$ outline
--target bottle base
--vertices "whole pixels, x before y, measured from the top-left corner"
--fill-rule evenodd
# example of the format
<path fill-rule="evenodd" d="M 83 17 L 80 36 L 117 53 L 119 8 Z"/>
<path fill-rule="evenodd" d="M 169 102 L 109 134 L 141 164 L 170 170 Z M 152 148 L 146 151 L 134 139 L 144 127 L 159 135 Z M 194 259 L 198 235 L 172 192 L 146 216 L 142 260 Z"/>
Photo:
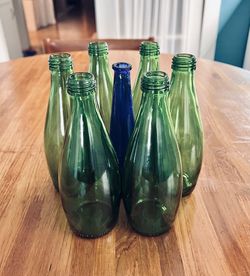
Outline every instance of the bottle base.
<path fill-rule="evenodd" d="M 85 238 L 92 239 L 99 238 L 107 234 L 112 231 L 116 224 L 116 221 L 110 228 L 98 234 L 94 235 L 83 233 L 75 229 L 74 227 L 70 225 L 70 228 L 73 233 L 77 236 L 84 239 Z"/>
<path fill-rule="evenodd" d="M 118 215 L 113 213 L 114 211 L 110 205 L 104 202 L 98 201 L 94 202 L 89 202 L 85 203 L 79 207 L 75 212 L 71 211 L 64 207 L 67 217 L 70 226 L 73 232 L 78 236 L 84 238 L 95 238 L 100 237 L 106 234 L 113 229 L 116 224 Z"/>
<path fill-rule="evenodd" d="M 194 186 L 192 189 L 188 189 L 184 190 L 183 188 L 182 197 L 186 197 L 190 195 L 191 195 L 192 191 L 193 193 L 194 188 Z"/>
<path fill-rule="evenodd" d="M 171 228 L 171 224 L 169 227 L 162 231 L 153 233 L 146 233 L 137 229 L 130 223 L 131 228 L 138 234 L 146 237 L 154 237 L 159 236 L 165 234 L 167 234 Z"/>
<path fill-rule="evenodd" d="M 59 188 L 58 188 L 54 186 L 54 188 L 55 192 L 59 193 Z"/>
<path fill-rule="evenodd" d="M 57 181 L 51 176 L 52 183 L 55 190 L 55 191 L 59 193 L 59 188 L 58 181 Z"/>
<path fill-rule="evenodd" d="M 185 197 L 190 195 L 193 191 L 196 186 L 196 184 L 197 178 L 195 182 L 191 182 L 190 183 L 189 178 L 188 176 L 184 174 L 183 177 L 183 186 L 182 197 Z"/>
<path fill-rule="evenodd" d="M 169 213 L 169 208 L 157 200 L 146 200 L 139 202 L 133 207 L 129 220 L 131 227 L 138 233 L 145 236 L 158 236 L 167 232 L 168 232 L 171 227 L 173 221 L 172 217 Z"/>

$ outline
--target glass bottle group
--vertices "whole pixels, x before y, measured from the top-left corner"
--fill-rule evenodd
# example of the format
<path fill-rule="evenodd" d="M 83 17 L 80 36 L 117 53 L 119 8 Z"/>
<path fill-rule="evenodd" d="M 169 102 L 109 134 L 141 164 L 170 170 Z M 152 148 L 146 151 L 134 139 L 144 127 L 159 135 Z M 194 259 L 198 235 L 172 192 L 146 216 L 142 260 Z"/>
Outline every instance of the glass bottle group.
<path fill-rule="evenodd" d="M 128 221 L 134 230 L 144 235 L 152 236 L 164 233 L 171 227 L 177 212 L 181 197 L 190 194 L 195 187 L 201 169 L 203 142 L 202 128 L 194 82 L 194 71 L 196 67 L 196 58 L 188 54 L 179 54 L 173 57 L 171 84 L 170 91 L 167 73 L 159 71 L 159 45 L 155 42 L 143 42 L 140 47 L 141 60 L 137 77 L 132 94 L 130 79 L 131 65 L 124 62 L 114 63 L 114 81 L 113 86 L 109 67 L 107 42 L 94 42 L 89 44 L 89 73 L 73 73 L 72 61 L 69 54 L 51 55 L 49 59 L 51 74 L 51 89 L 44 133 L 45 152 L 50 173 L 55 189 L 60 191 L 63 208 L 72 231 L 82 237 L 98 237 L 110 231 L 117 221 L 121 196 L 123 198 Z"/>

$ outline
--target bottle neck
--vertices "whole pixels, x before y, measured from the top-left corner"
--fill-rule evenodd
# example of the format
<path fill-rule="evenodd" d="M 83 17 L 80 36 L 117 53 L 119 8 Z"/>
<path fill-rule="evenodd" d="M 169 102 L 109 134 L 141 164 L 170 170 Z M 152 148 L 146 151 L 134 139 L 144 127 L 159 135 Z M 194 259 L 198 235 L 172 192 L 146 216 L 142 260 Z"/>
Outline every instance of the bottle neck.
<path fill-rule="evenodd" d="M 52 70 L 51 73 L 51 78 L 52 80 L 59 79 L 61 74 L 60 75 L 60 71 L 58 70 Z"/>
<path fill-rule="evenodd" d="M 157 55 L 152 55 L 148 56 L 141 56 L 140 61 L 140 69 L 144 72 L 151 71 L 155 71 L 159 69 L 159 56 Z"/>
<path fill-rule="evenodd" d="M 120 118 L 126 118 L 129 114 L 133 114 L 132 101 L 131 85 L 130 76 L 130 71 L 133 67 L 129 64 L 124 62 L 119 62 L 114 64 L 113 63 L 112 67 L 114 71 L 114 82 L 113 91 L 112 110 L 112 114 L 116 117 L 119 113 Z"/>
<path fill-rule="evenodd" d="M 127 71 L 124 72 L 114 71 L 114 81 L 117 82 L 122 82 L 130 85 L 130 73 L 129 71 L 125 72 Z"/>
<path fill-rule="evenodd" d="M 89 95 L 85 96 L 72 96 L 71 99 L 71 106 L 73 114 L 73 117 L 78 116 L 76 117 L 83 116 L 85 117 L 94 116 L 92 115 L 96 116 L 97 115 L 96 110 L 96 104 L 95 97 L 95 93 L 90 93 Z"/>
<path fill-rule="evenodd" d="M 141 84 L 141 78 L 143 77 L 144 73 L 151 71 L 155 71 L 159 70 L 159 57 L 158 55 L 144 56 L 141 55 L 139 69 L 138 74 L 133 90 L 139 90 L 137 94 L 140 95 L 139 93 Z"/>
<path fill-rule="evenodd" d="M 167 125 L 171 125 L 170 117 L 167 104 L 167 94 L 165 93 L 161 94 L 157 94 L 143 93 L 142 95 L 141 102 L 138 114 L 136 121 L 135 128 L 133 129 L 137 130 L 142 127 L 142 129 L 145 124 L 148 124 L 155 128 L 155 131 L 161 131 L 161 122 L 163 122 Z"/>
<path fill-rule="evenodd" d="M 90 55 L 90 60 L 89 71 L 93 73 L 94 72 L 98 72 L 104 69 L 105 68 L 109 69 L 109 66 L 108 55 L 106 54 L 100 56 Z"/>
<path fill-rule="evenodd" d="M 72 67 L 67 70 L 60 71 L 58 70 L 52 70 L 51 73 L 51 82 L 57 82 L 59 86 L 60 86 L 66 89 L 67 80 L 69 76 L 73 73 L 73 69 Z"/>
<path fill-rule="evenodd" d="M 115 71 L 114 75 L 113 96 L 113 108 L 115 108 L 119 107 L 119 110 L 114 110 L 114 112 L 125 113 L 127 113 L 123 115 L 125 116 L 129 113 L 133 113 L 132 104 L 132 97 L 131 86 L 130 73 L 129 71 L 124 73 L 118 72 L 120 71 Z"/>
<path fill-rule="evenodd" d="M 61 70 L 60 76 L 61 74 L 61 85 L 63 90 L 66 90 L 67 88 L 67 82 L 68 78 L 73 72 L 73 68 L 70 68 L 70 69 L 62 71 Z"/>
<path fill-rule="evenodd" d="M 58 91 L 61 86 L 60 76 L 60 72 L 59 70 L 57 71 L 58 70 L 55 70 L 51 71 L 51 83 L 50 90 L 51 88 L 50 97 L 55 97 L 53 96 L 58 94 Z"/>
<path fill-rule="evenodd" d="M 141 121 L 138 118 L 143 117 L 142 122 L 146 118 L 152 119 L 158 118 L 164 119 L 168 122 L 169 121 L 169 117 L 167 103 L 167 99 L 169 88 L 169 81 L 168 77 L 166 73 L 161 71 L 151 71 L 144 74 L 141 81 L 142 97 L 137 121 Z M 157 119 L 156 120 L 157 125 Z"/>
<path fill-rule="evenodd" d="M 177 86 L 179 87 L 191 89 L 194 89 L 194 73 L 195 71 L 191 69 L 185 70 L 183 70 L 173 69 L 171 77 L 171 89 Z M 180 90 L 184 91 L 183 89 Z"/>
<path fill-rule="evenodd" d="M 56 76 L 56 75 L 62 77 L 60 76 L 64 77 L 68 77 L 69 75 L 73 73 L 73 69 L 72 67 L 70 68 L 69 69 L 60 71 L 61 70 L 51 70 L 51 77 Z"/>
<path fill-rule="evenodd" d="M 139 116 L 143 116 L 145 119 L 148 115 L 145 114 L 152 113 L 153 116 L 159 113 L 167 113 L 166 118 L 167 119 L 168 119 L 168 115 L 166 102 L 167 96 L 166 91 L 162 90 L 164 91 L 158 91 L 158 93 L 157 94 L 153 93 L 142 93 L 141 107 L 140 108 Z"/>
<path fill-rule="evenodd" d="M 89 129 L 98 127 L 99 128 L 105 129 L 105 127 L 102 121 L 101 116 L 98 110 L 97 103 L 95 97 L 95 93 L 91 93 L 90 95 L 85 96 L 81 96 L 71 97 L 71 115 L 69 118 L 69 131 L 73 130 L 75 127 L 80 128 L 81 133 L 82 132 L 87 131 L 88 133 Z"/>

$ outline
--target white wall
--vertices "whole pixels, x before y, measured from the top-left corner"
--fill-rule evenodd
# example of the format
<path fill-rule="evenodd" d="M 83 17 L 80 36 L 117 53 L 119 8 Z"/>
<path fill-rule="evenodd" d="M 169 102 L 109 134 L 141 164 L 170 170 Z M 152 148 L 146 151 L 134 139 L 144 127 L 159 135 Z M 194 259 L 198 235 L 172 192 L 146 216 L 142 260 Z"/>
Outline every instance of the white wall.
<path fill-rule="evenodd" d="M 16 19 L 18 24 L 17 25 L 19 33 L 21 44 L 22 51 L 23 50 L 25 50 L 29 48 L 30 47 L 30 43 L 28 33 L 25 17 L 24 12 L 22 0 L 14 0 L 13 3 L 15 11 Z"/>
<path fill-rule="evenodd" d="M 56 23 L 54 11 L 54 7 L 53 0 L 23 0 L 23 6 L 28 30 L 31 31 L 35 31 L 41 27 L 45 27 L 49 25 L 54 24 Z"/>
<path fill-rule="evenodd" d="M 2 40 L 1 42 L 3 46 L 5 39 L 5 44 L 6 44 L 8 50 L 9 58 L 12 59 L 18 58 L 23 56 L 22 51 L 21 43 L 18 29 L 17 24 L 15 9 L 14 9 L 12 0 L 0 0 L 0 17 L 2 28 Z M 3 41 L 3 37 L 5 38 L 4 40 Z"/>
<path fill-rule="evenodd" d="M 1 52 L 0 57 L 0 62 L 4 62 L 9 60 L 9 56 L 6 40 L 3 29 L 1 19 L 0 20 L 0 54 Z"/>

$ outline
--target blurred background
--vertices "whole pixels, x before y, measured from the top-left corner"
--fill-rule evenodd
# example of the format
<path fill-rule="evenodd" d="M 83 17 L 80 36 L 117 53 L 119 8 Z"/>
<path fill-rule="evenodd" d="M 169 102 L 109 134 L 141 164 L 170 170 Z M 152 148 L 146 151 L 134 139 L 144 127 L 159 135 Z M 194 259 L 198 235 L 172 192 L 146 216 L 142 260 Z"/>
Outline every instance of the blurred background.
<path fill-rule="evenodd" d="M 119 39 L 146 39 L 152 37 L 159 42 L 162 53 L 190 52 L 200 57 L 230 64 L 250 70 L 250 37 L 249 33 L 250 19 L 250 0 L 0 0 L 0 62 L 24 56 L 29 56 L 43 53 L 43 40 L 47 38 L 63 40 L 100 39 L 114 38 Z"/>

